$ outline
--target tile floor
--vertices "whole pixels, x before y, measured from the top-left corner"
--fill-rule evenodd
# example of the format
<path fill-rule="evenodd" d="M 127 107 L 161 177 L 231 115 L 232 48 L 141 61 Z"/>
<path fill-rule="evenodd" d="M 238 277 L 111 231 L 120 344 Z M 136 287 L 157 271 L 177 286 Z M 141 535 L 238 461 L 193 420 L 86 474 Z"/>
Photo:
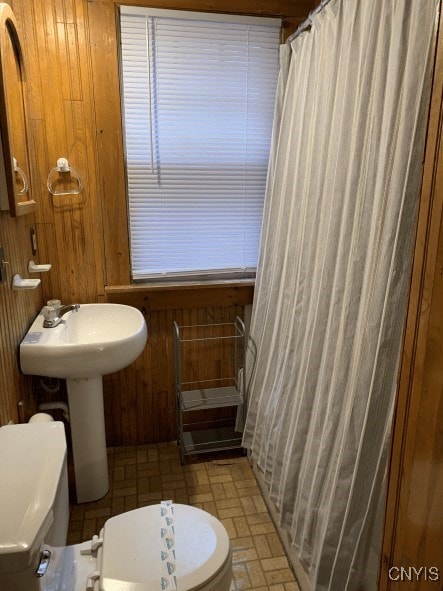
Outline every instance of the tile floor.
<path fill-rule="evenodd" d="M 119 513 L 152 504 L 164 499 L 172 499 L 176 502 L 187 503 L 206 510 L 219 518 L 225 526 L 230 536 L 233 549 L 233 580 L 230 591 L 239 591 L 246 589 L 253 591 L 295 591 L 299 590 L 279 539 L 262 498 L 252 471 L 245 456 L 223 457 L 219 455 L 201 456 L 181 465 L 178 447 L 175 443 L 108 449 L 108 455 L 111 483 L 109 493 L 101 500 L 71 507 L 68 543 L 77 543 L 90 538 L 99 531 L 108 518 Z"/>

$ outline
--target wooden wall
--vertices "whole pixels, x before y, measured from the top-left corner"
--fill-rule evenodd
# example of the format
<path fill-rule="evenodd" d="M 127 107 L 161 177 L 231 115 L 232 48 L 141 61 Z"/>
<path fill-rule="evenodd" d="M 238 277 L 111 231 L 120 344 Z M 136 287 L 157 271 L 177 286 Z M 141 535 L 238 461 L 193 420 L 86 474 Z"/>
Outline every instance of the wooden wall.
<path fill-rule="evenodd" d="M 89 32 L 87 26 L 86 2 L 38 1 L 14 0 L 14 10 L 24 38 L 25 54 L 29 83 L 29 117 L 33 141 L 32 150 L 36 157 L 33 187 L 38 207 L 36 215 L 36 230 L 39 241 L 41 258 L 53 264 L 51 272 L 42 277 L 44 298 L 58 297 L 67 302 L 95 302 L 99 294 L 103 293 L 105 277 L 104 272 L 102 205 L 96 158 L 97 148 L 94 117 L 92 77 L 89 55 Z M 70 163 L 81 175 L 85 189 L 80 195 L 56 197 L 49 193 L 46 186 L 48 174 L 61 156 L 68 158 Z"/>
<path fill-rule="evenodd" d="M 34 192 L 38 207 L 35 218 L 41 261 L 53 263 L 52 271 L 43 277 L 43 300 L 58 297 L 64 302 L 118 301 L 144 308 L 148 323 L 149 341 L 145 351 L 138 361 L 129 368 L 105 379 L 105 403 L 109 445 L 115 445 L 167 440 L 175 437 L 172 367 L 172 319 L 188 316 L 210 323 L 214 318 L 225 320 L 242 311 L 243 304 L 252 302 L 252 288 L 250 284 L 239 287 L 224 285 L 213 288 L 139 291 L 133 292 L 130 286 L 129 251 L 121 122 L 116 21 L 117 0 L 14 0 L 13 6 L 24 41 L 24 52 L 29 76 L 32 149 L 35 156 L 33 168 Z M 123 3 L 185 9 L 282 16 L 287 17 L 285 31 L 290 32 L 316 4 L 315 0 L 151 0 L 123 0 Z M 83 178 L 84 190 L 80 196 L 51 197 L 46 187 L 47 176 L 60 156 L 66 157 Z"/>
<path fill-rule="evenodd" d="M 31 385 L 31 379 L 27 376 L 20 375 L 18 363 L 17 348 L 31 322 L 40 308 L 42 300 L 41 287 L 31 291 L 12 291 L 11 284 L 13 274 L 19 273 L 24 277 L 28 277 L 27 270 L 28 261 L 33 258 L 31 249 L 30 230 L 34 221 L 32 215 L 19 218 L 11 218 L 8 212 L 0 212 L 0 245 L 4 247 L 5 253 L 5 258 L 8 262 L 7 269 L 7 281 L 0 284 L 0 426 L 4 425 L 11 421 L 18 422 L 22 415 L 19 411 L 18 406 L 19 401 L 24 401 L 24 406 L 23 410 L 28 416 L 35 408 Z"/>

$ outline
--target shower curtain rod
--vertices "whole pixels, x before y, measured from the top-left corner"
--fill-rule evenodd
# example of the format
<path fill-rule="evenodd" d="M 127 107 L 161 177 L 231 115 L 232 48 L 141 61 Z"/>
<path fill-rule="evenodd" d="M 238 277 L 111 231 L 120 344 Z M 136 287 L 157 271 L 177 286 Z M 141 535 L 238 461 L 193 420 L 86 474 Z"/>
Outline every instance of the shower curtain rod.
<path fill-rule="evenodd" d="M 290 43 L 301 34 L 310 28 L 312 25 L 313 18 L 318 14 L 328 5 L 331 0 L 322 0 L 320 4 L 314 9 L 310 12 L 308 17 L 297 29 L 294 33 L 290 35 L 286 41 L 286 43 Z"/>

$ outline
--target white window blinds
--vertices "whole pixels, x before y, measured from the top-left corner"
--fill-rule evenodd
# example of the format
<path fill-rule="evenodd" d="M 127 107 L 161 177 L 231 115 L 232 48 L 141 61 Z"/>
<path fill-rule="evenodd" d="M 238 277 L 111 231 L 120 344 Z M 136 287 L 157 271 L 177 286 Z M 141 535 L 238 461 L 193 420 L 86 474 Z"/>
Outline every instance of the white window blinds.
<path fill-rule="evenodd" d="M 158 10 L 121 6 L 121 52 L 122 94 L 127 174 L 132 272 L 134 280 L 158 277 L 233 273 L 253 271 L 257 263 L 276 84 L 278 72 L 279 20 Z"/>

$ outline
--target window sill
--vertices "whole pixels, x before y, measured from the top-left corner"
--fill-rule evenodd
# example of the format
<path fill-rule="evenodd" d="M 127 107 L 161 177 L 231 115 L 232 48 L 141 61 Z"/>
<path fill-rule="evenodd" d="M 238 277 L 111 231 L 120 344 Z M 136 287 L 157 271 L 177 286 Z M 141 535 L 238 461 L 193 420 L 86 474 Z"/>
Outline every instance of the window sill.
<path fill-rule="evenodd" d="M 131 305 L 141 309 L 150 310 L 158 310 L 207 307 L 216 306 L 244 305 L 252 304 L 255 279 L 197 281 L 196 282 L 184 281 L 169 283 L 151 283 L 105 286 L 105 301 L 109 303 L 121 303 Z"/>

